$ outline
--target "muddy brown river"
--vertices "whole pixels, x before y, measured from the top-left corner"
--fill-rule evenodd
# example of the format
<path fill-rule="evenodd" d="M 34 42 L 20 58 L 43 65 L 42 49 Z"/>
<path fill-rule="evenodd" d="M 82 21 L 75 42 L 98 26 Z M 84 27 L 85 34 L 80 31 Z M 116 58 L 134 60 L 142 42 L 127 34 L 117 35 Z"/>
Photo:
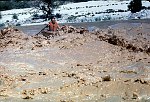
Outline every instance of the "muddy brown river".
<path fill-rule="evenodd" d="M 42 26 L 17 27 L 20 30 L 12 29 L 5 34 L 0 34 L 0 102 L 71 102 L 150 102 L 150 32 L 150 24 L 144 20 L 141 22 L 135 21 L 119 21 L 114 24 L 114 22 L 110 22 L 92 23 L 83 23 L 78 26 L 91 27 L 96 27 L 96 29 L 90 28 L 88 29 L 93 29 L 89 32 L 80 33 L 82 29 L 74 27 L 73 30 L 69 27 L 62 31 L 58 32 L 60 34 L 53 37 L 55 38 L 47 38 L 41 34 L 38 36 L 28 36 L 32 35 L 39 30 Z M 99 27 L 102 23 L 103 26 Z M 36 29 L 35 31 L 32 29 Z"/>
<path fill-rule="evenodd" d="M 141 20 L 127 20 L 113 21 L 106 21 L 96 22 L 92 22 L 78 23 L 70 23 L 66 24 L 64 23 L 60 24 L 61 26 L 64 25 L 70 25 L 76 27 L 84 27 L 90 30 L 92 30 L 98 28 L 105 29 L 112 25 L 114 25 L 120 23 L 146 23 L 150 24 L 150 19 L 145 19 Z M 16 27 L 19 29 L 25 33 L 25 34 L 34 35 L 38 33 L 41 29 L 45 27 L 45 25 L 36 25 L 34 26 L 24 26 Z"/>

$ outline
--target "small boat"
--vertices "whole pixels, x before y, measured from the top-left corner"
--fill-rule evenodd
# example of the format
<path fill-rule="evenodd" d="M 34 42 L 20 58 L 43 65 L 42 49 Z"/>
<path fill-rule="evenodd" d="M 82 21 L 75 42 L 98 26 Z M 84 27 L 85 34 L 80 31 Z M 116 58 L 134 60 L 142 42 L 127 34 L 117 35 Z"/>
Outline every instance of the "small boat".
<path fill-rule="evenodd" d="M 44 29 L 41 33 L 42 35 L 48 38 L 54 38 L 54 36 L 60 36 L 58 32 L 51 31 L 45 30 Z"/>

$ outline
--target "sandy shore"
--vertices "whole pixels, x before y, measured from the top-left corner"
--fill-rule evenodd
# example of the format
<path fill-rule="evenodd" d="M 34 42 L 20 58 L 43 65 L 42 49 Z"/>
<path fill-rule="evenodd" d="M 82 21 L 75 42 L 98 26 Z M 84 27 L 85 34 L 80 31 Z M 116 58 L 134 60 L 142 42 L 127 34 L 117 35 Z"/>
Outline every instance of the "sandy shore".
<path fill-rule="evenodd" d="M 41 35 L 37 36 L 29 36 L 20 31 L 13 29 L 5 34 L 6 35 L 1 34 L 0 43 L 0 102 L 12 102 L 16 101 L 21 102 L 88 102 L 150 102 L 150 75 L 149 77 L 150 70 L 150 28 L 149 30 L 150 25 L 145 23 L 131 23 L 120 23 L 112 26 L 106 29 L 94 29 L 96 31 L 79 33 L 81 29 L 72 28 L 75 30 L 70 31 L 70 27 L 65 31 L 60 31 L 58 35 L 53 38 L 47 38 Z"/>

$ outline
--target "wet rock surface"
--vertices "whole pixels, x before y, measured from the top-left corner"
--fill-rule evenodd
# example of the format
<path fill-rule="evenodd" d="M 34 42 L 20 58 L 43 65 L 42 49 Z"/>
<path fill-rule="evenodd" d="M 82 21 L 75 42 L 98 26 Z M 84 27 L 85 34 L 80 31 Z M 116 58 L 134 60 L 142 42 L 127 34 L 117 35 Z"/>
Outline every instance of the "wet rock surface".
<path fill-rule="evenodd" d="M 6 33 L 3 31 L 1 31 L 0 38 L 0 83 L 0 101 L 10 101 L 27 102 L 25 101 L 34 102 L 144 102 L 149 101 L 150 93 L 150 78 L 149 74 L 150 70 L 150 63 L 149 48 L 150 44 L 148 24 L 139 24 L 135 26 L 128 28 L 128 24 L 119 24 L 110 27 L 107 29 L 97 29 L 94 31 L 90 32 L 84 28 L 76 28 L 69 26 L 67 26 L 59 31 L 59 35 L 55 33 L 54 37 L 46 38 L 48 37 L 41 34 L 37 36 L 28 36 L 24 34 L 20 31 L 13 28 L 5 29 Z"/>

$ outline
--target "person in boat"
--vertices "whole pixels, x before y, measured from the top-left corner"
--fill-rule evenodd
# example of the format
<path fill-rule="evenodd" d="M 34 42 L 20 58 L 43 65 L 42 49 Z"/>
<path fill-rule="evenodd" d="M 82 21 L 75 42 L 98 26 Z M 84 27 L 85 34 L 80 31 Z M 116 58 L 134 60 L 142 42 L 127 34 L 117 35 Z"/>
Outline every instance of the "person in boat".
<path fill-rule="evenodd" d="M 57 22 L 55 17 L 53 16 L 52 15 L 51 20 L 48 25 L 49 29 L 49 31 L 51 31 L 55 32 L 60 28 Z"/>

